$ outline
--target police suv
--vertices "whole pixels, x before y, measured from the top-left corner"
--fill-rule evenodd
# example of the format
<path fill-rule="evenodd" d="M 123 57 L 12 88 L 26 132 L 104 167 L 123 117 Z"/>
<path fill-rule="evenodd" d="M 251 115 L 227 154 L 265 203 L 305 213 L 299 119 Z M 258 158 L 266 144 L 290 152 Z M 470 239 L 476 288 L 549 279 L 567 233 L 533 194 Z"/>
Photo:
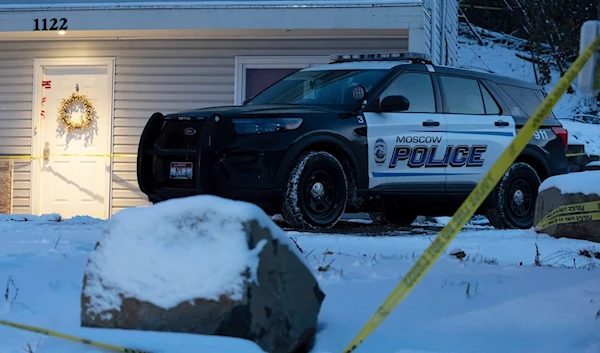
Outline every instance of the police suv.
<path fill-rule="evenodd" d="M 156 113 L 151 116 L 141 136 L 137 164 L 139 186 L 153 204 L 171 198 L 208 194 L 255 203 L 270 214 L 280 213 L 288 224 L 294 227 L 315 229 L 332 227 L 345 212 L 368 212 L 375 223 L 408 226 L 418 215 L 432 216 L 452 215 L 513 139 L 544 98 L 542 87 L 522 81 L 468 70 L 432 65 L 427 55 L 418 53 L 384 54 L 334 55 L 330 64 L 307 68 L 287 76 L 240 106 L 225 106 L 166 114 Z M 558 120 L 551 113 L 477 213 L 486 215 L 495 228 L 530 228 L 533 224 L 534 204 L 541 181 L 551 176 L 570 172 L 566 154 L 568 134 Z"/>

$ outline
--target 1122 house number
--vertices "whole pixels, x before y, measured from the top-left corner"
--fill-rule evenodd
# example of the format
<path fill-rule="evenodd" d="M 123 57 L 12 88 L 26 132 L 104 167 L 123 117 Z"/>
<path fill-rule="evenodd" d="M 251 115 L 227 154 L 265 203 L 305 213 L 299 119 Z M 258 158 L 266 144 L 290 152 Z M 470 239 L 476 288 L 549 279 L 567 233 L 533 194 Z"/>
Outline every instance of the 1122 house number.
<path fill-rule="evenodd" d="M 34 19 L 34 31 L 66 31 L 68 28 L 67 23 L 67 19 L 63 18 L 59 19 L 55 18 L 48 19 L 44 18 L 45 19 Z"/>

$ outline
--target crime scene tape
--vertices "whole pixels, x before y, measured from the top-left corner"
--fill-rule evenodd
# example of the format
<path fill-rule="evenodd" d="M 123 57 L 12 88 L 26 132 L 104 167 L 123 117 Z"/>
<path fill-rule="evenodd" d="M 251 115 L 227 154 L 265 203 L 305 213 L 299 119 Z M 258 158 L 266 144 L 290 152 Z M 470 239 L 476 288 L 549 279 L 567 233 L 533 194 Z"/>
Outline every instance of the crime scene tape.
<path fill-rule="evenodd" d="M 138 154 L 56 154 L 52 153 L 45 156 L 43 155 L 38 156 L 28 155 L 0 155 L 0 159 L 8 159 L 19 160 L 23 159 L 28 160 L 43 159 L 47 157 L 106 157 L 129 158 L 136 158 Z"/>
<path fill-rule="evenodd" d="M 471 218 L 518 156 L 567 89 L 587 62 L 600 47 L 600 36 L 598 36 L 578 57 L 537 109 L 510 144 L 455 213 L 449 222 L 442 230 L 384 302 L 373 315 L 343 352 L 349 353 L 355 350 L 414 288 L 418 284 L 458 233 Z"/>
<path fill-rule="evenodd" d="M 589 202 L 565 205 L 557 208 L 545 215 L 535 226 L 536 231 L 541 231 L 558 224 L 565 224 L 585 221 L 600 220 L 600 201 L 592 201 L 594 202 Z"/>
<path fill-rule="evenodd" d="M 129 353 L 152 353 L 147 351 L 128 348 L 104 343 L 68 335 L 58 332 L 37 327 L 28 325 L 20 324 L 4 320 L 0 320 L 0 324 L 11 327 L 38 333 L 54 337 L 72 341 L 97 347 L 118 352 Z"/>

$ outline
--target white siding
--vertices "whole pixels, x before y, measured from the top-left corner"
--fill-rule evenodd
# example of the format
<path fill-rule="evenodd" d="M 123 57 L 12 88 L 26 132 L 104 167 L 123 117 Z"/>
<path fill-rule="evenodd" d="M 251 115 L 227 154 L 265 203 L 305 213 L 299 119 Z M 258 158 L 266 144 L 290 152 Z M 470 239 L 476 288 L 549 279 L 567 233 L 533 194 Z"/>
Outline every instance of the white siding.
<path fill-rule="evenodd" d="M 234 56 L 267 55 L 327 55 L 334 53 L 407 50 L 408 44 L 407 38 L 395 38 L 378 39 L 371 39 L 235 40 L 151 40 L 55 41 L 0 42 L 0 154 L 31 154 L 31 138 L 33 87 L 33 58 L 88 57 L 116 57 L 115 90 L 114 153 L 136 154 L 140 134 L 148 118 L 156 111 L 166 112 L 234 103 Z M 135 158 L 115 158 L 113 178 L 113 213 L 123 208 L 148 204 L 145 196 L 139 192 L 137 184 Z M 13 213 L 30 213 L 30 163 L 16 161 Z"/>
<path fill-rule="evenodd" d="M 442 64 L 452 66 L 456 65 L 458 58 L 458 1 L 450 1 L 440 0 L 444 2 L 445 11 L 444 32 L 445 43 L 444 45 L 446 52 L 442 54 L 443 59 Z"/>
<path fill-rule="evenodd" d="M 428 45 L 432 59 L 435 64 L 452 66 L 456 64 L 458 52 L 458 2 L 454 0 L 425 0 L 424 5 L 426 10 L 424 19 L 427 41 L 426 45 Z"/>
<path fill-rule="evenodd" d="M 424 19 L 423 24 L 424 22 L 425 38 L 425 43 L 426 53 L 431 54 L 433 59 L 432 44 L 432 19 L 431 12 L 427 8 L 424 12 Z"/>

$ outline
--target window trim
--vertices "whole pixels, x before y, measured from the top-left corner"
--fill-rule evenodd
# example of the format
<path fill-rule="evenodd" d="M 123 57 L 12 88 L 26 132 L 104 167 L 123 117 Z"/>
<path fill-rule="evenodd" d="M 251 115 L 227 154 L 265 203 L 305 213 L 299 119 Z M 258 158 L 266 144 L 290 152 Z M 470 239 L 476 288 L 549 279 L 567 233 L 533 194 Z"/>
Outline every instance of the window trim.
<path fill-rule="evenodd" d="M 329 56 L 235 56 L 235 63 L 234 92 L 234 105 L 241 105 L 246 98 L 245 94 L 246 80 L 246 69 L 300 69 L 323 64 L 327 64 L 331 61 Z"/>

